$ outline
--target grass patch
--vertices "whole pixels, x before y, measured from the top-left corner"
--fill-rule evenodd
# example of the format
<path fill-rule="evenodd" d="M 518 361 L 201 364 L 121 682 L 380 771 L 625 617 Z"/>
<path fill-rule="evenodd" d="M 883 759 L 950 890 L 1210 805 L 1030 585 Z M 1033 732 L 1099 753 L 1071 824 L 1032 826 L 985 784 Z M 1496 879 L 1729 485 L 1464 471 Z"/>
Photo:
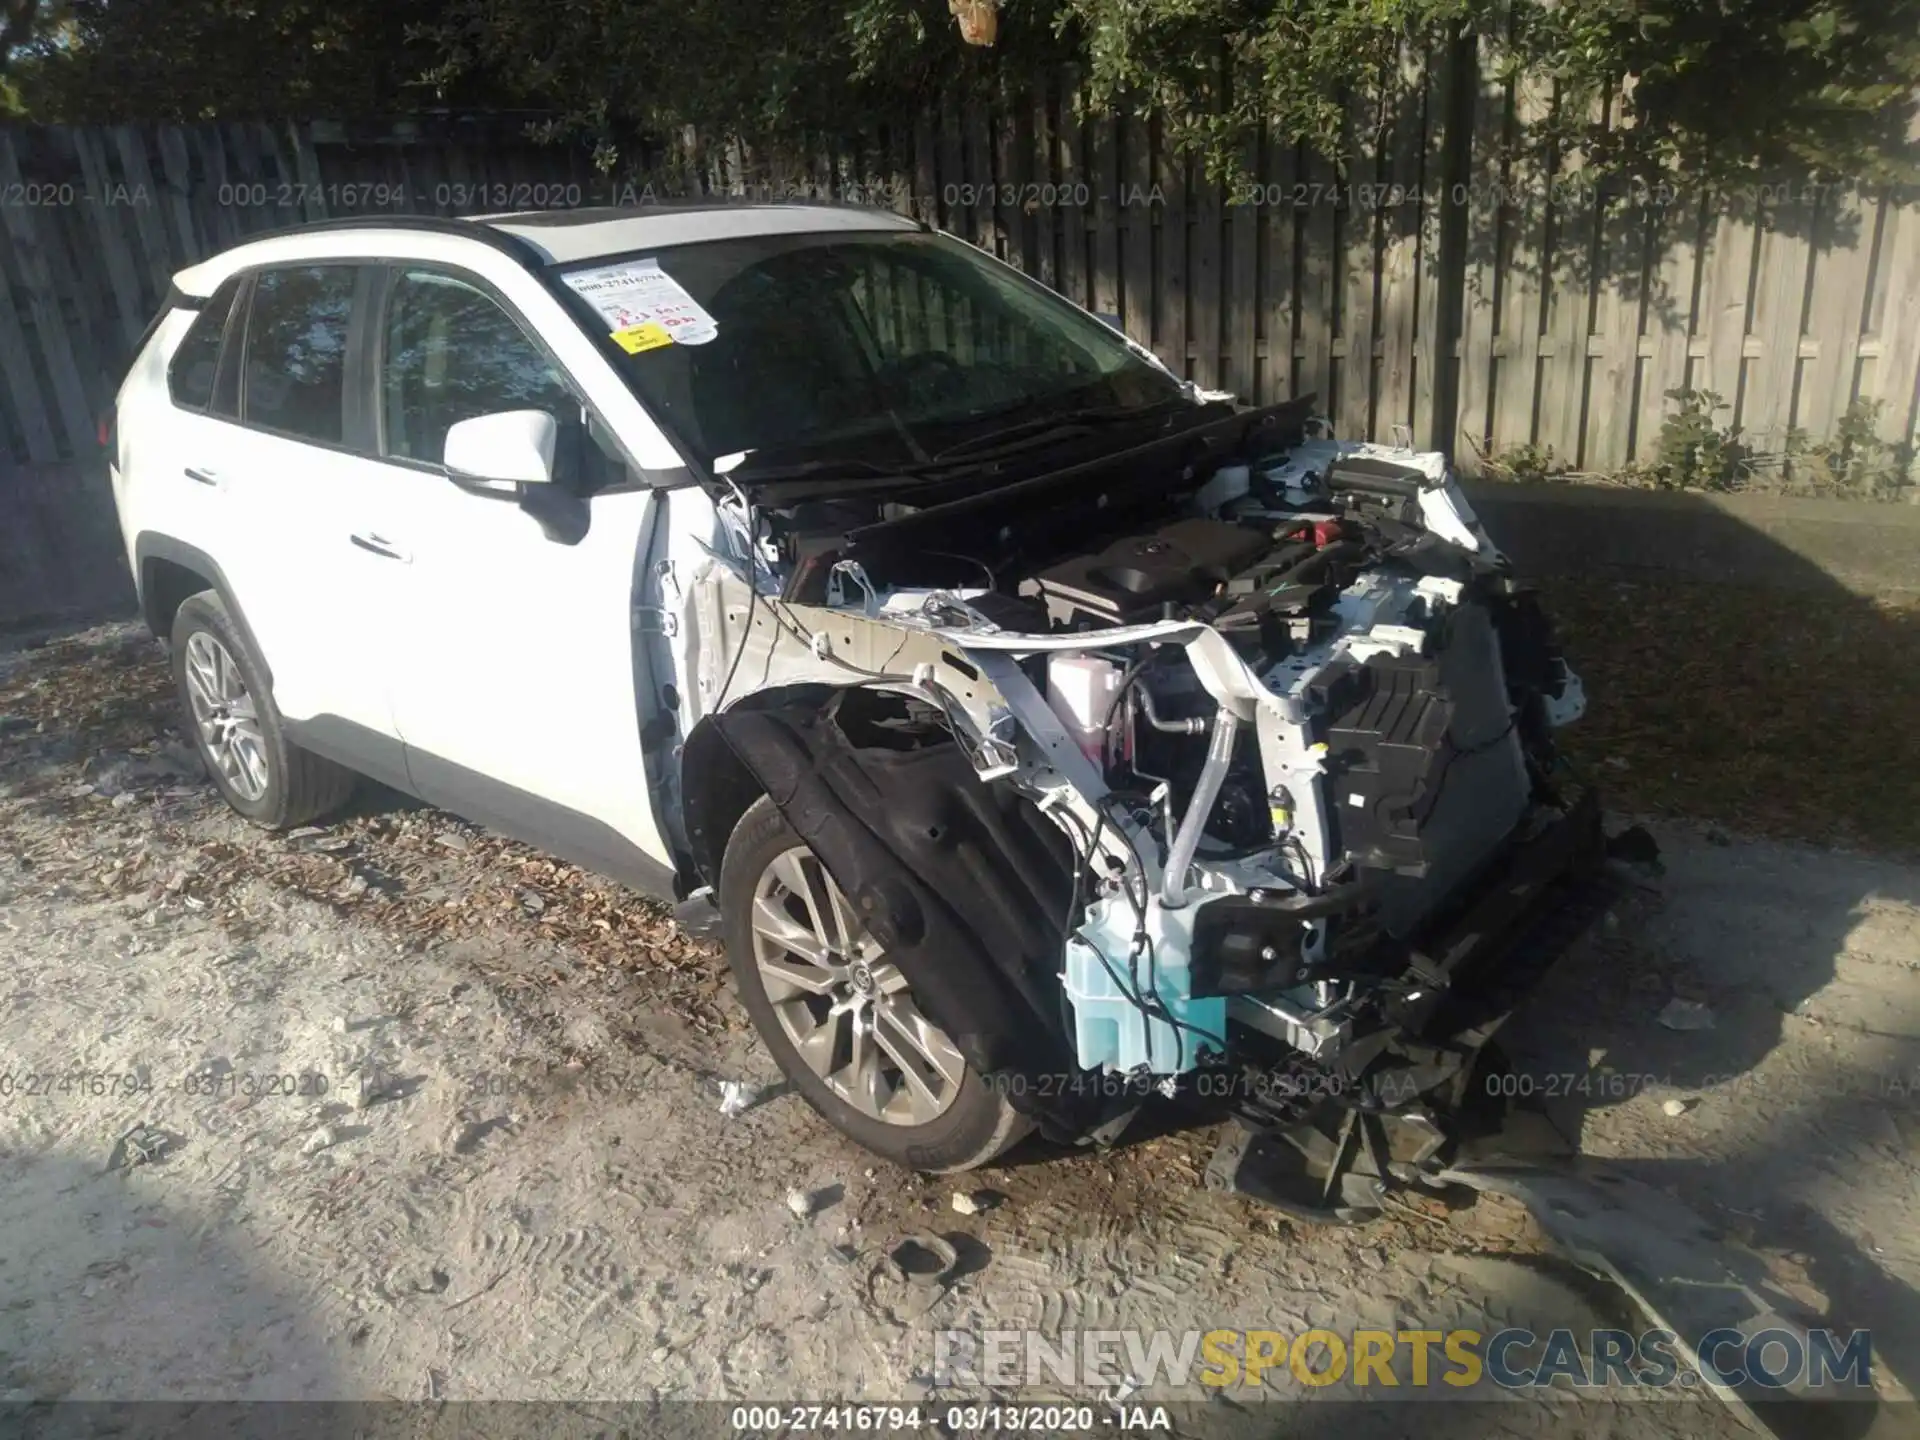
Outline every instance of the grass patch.
<path fill-rule="evenodd" d="M 1856 598 L 1663 579 L 1633 581 L 1581 576 L 1540 585 L 1589 698 L 1589 714 L 1563 734 L 1568 756 L 1600 783 L 1610 806 L 1623 811 L 1717 821 L 1745 832 L 1920 854 L 1920 603 L 1879 603 Z"/>

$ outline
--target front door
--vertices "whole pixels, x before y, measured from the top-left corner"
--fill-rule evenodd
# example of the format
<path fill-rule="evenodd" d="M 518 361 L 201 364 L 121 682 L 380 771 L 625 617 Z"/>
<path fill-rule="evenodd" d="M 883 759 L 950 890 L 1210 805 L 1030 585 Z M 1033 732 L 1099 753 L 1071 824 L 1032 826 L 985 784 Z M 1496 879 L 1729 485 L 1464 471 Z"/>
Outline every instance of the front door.
<path fill-rule="evenodd" d="M 559 367 L 496 296 L 472 279 L 434 268 L 392 268 L 378 322 L 378 514 L 383 536 L 405 550 L 404 593 L 389 652 L 394 712 L 415 790 L 428 799 L 625 880 L 659 881 L 634 872 L 667 860 L 648 791 L 640 741 L 633 607 L 641 544 L 656 499 L 649 490 L 625 487 L 624 474 L 583 435 L 581 401 Z M 545 409 L 563 426 L 559 485 L 582 498 L 573 511 L 586 527 L 545 526 L 507 493 L 449 476 L 441 465 L 447 429 L 463 418 L 515 409 Z"/>

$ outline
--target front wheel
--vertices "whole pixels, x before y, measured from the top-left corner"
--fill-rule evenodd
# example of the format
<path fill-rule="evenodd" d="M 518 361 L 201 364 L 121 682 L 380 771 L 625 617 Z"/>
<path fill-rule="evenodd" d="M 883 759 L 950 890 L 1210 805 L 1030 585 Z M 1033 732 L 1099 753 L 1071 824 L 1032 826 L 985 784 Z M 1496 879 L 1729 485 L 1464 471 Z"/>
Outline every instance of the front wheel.
<path fill-rule="evenodd" d="M 854 908 L 811 849 L 797 836 L 770 799 L 764 796 L 745 813 L 728 843 L 719 890 L 728 957 L 743 1003 L 783 1072 L 805 1099 L 835 1127 L 874 1153 L 917 1170 L 937 1173 L 964 1170 L 987 1163 L 1021 1139 L 1032 1126 L 966 1062 L 950 1038 L 920 1012 L 905 978 L 855 916 Z"/>

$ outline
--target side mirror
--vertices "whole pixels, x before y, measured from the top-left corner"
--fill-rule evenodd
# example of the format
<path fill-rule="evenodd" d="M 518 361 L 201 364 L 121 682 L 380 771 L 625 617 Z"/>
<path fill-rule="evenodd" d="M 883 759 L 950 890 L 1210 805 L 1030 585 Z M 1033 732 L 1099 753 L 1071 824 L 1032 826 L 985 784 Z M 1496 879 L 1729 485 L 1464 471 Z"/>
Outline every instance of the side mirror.
<path fill-rule="evenodd" d="M 514 410 L 482 415 L 457 422 L 447 431 L 442 461 L 453 478 L 518 484 L 545 485 L 552 483 L 559 428 L 552 414 L 537 410 Z"/>

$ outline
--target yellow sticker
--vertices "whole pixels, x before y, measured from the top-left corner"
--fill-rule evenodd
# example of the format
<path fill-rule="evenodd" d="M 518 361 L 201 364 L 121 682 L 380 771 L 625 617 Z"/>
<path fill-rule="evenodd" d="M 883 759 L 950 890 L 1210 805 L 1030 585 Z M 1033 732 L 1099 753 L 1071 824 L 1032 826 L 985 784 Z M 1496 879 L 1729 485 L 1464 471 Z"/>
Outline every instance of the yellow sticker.
<path fill-rule="evenodd" d="M 610 336 L 628 354 L 636 354 L 673 343 L 672 337 L 664 325 L 649 321 L 633 326 L 613 331 Z"/>

